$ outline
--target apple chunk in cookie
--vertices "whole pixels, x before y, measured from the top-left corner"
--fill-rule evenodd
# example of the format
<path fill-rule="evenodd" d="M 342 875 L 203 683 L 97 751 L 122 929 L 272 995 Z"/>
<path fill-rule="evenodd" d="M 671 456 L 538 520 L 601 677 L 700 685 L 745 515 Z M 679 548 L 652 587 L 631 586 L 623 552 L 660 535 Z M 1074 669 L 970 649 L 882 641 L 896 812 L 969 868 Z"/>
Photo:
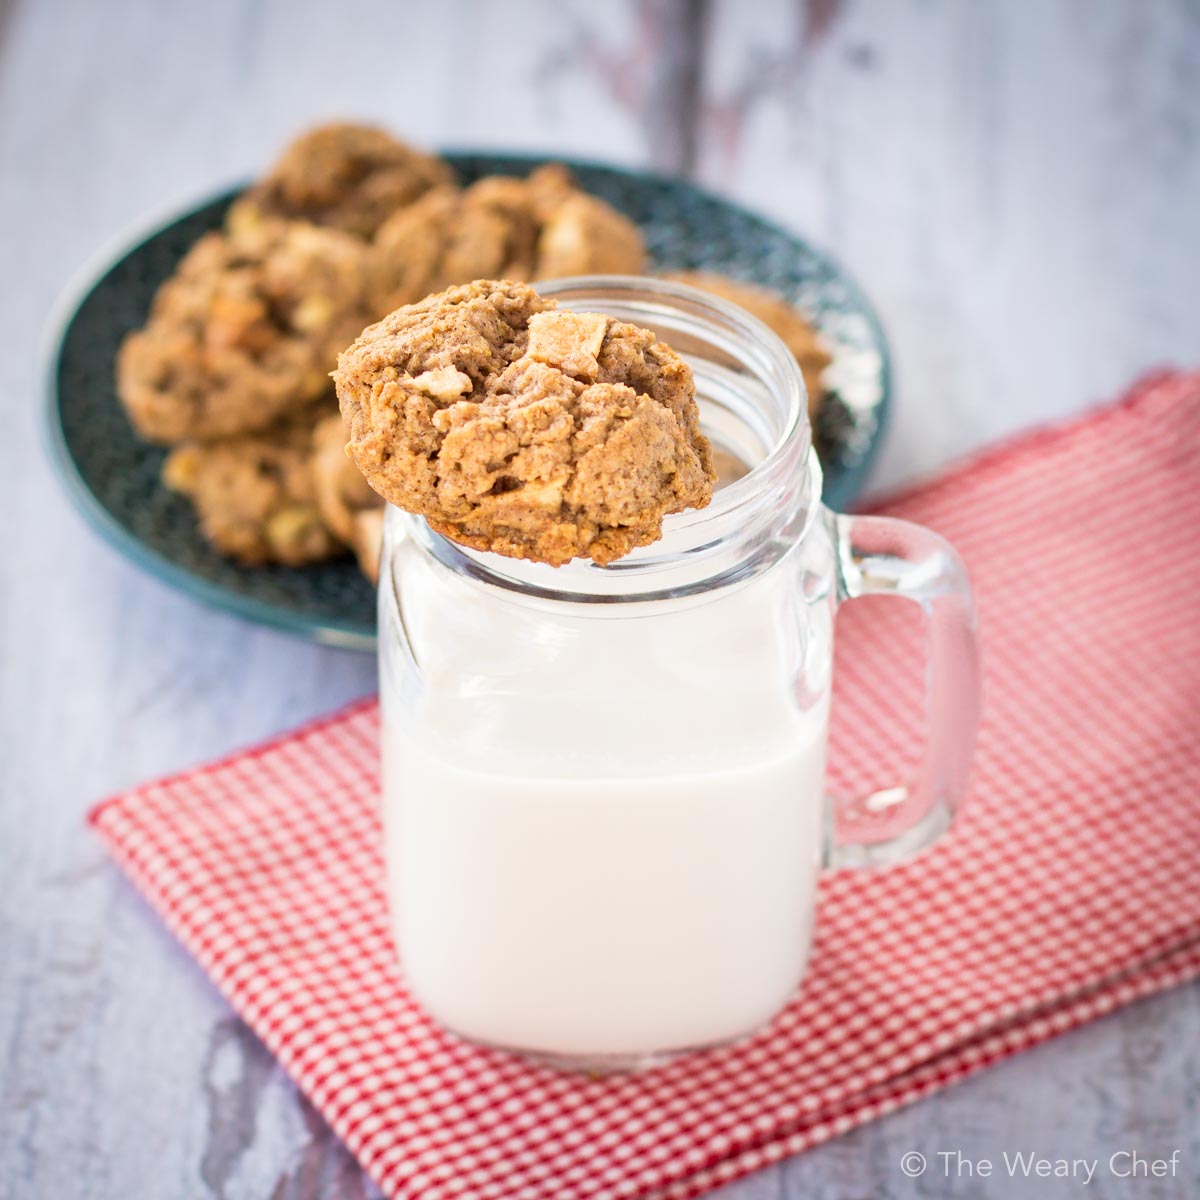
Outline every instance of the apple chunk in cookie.
<path fill-rule="evenodd" d="M 692 372 L 679 356 L 647 330 L 600 315 L 562 311 L 524 284 L 479 280 L 398 309 L 368 329 L 340 356 L 334 379 L 350 436 L 349 451 L 368 482 L 385 499 L 428 520 L 433 529 L 469 547 L 558 566 L 578 556 L 605 564 L 661 537 L 663 516 L 709 504 L 714 480 L 711 447 L 701 431 Z"/>

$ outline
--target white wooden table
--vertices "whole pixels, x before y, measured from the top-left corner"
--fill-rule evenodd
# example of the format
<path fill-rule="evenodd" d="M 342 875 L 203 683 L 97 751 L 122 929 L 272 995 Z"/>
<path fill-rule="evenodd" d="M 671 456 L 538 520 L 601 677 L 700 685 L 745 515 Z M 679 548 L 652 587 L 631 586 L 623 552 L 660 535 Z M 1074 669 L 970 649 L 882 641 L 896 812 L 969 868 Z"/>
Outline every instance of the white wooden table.
<path fill-rule="evenodd" d="M 129 225 L 260 169 L 287 136 L 314 119 L 340 113 L 378 118 L 428 144 L 545 149 L 688 173 L 803 232 L 845 261 L 877 302 L 894 346 L 899 382 L 894 424 L 875 480 L 882 486 L 928 472 L 972 446 L 1112 396 L 1146 367 L 1200 357 L 1200 10 L 1190 0 L 795 3 L 774 0 L 456 3 L 248 0 L 181 5 L 117 0 L 0 0 L 0 487 L 7 516 L 0 539 L 0 1197 L 313 1200 L 374 1194 L 345 1152 L 103 855 L 81 820 L 96 797 L 266 736 L 374 688 L 371 660 L 315 647 L 207 610 L 140 573 L 98 541 L 69 508 L 38 443 L 39 342 L 51 303 L 87 257 Z M 998 1158 L 1005 1149 L 1089 1157 L 1125 1148 L 1153 1157 L 1181 1149 L 1186 1179 L 1095 1180 L 1088 1196 L 1193 1197 L 1200 1188 L 1200 985 L 1138 1004 L 912 1108 L 728 1189 L 730 1200 L 926 1196 L 1077 1196 L 1079 1182 L 905 1179 L 898 1164 L 906 1149 Z"/>

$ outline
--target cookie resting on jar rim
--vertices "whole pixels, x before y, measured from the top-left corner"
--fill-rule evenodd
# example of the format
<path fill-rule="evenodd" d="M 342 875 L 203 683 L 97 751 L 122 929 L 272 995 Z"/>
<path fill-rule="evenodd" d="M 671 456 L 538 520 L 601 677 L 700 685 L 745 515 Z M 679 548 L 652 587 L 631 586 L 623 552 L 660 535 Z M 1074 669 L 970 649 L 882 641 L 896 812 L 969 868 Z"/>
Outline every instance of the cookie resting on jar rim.
<path fill-rule="evenodd" d="M 716 490 L 707 506 L 667 513 L 660 538 L 601 564 L 579 556 L 558 566 L 497 554 L 436 533 L 423 516 L 388 506 L 378 595 L 385 849 L 391 917 L 403 974 L 416 999 L 445 1027 L 462 1037 L 572 1069 L 625 1069 L 745 1037 L 770 1022 L 802 983 L 812 940 L 817 878 L 824 871 L 896 863 L 926 848 L 947 830 L 965 789 L 980 704 L 975 619 L 969 581 L 955 549 L 933 531 L 892 518 L 840 515 L 823 507 L 800 367 L 778 337 L 740 308 L 693 288 L 660 280 L 606 276 L 557 281 L 537 289 L 562 312 L 597 314 L 653 332 L 691 368 L 700 423 L 718 461 L 737 461 L 749 470 Z M 825 771 L 836 610 L 869 593 L 917 603 L 927 617 L 927 743 L 914 779 L 865 797 L 827 797 Z"/>

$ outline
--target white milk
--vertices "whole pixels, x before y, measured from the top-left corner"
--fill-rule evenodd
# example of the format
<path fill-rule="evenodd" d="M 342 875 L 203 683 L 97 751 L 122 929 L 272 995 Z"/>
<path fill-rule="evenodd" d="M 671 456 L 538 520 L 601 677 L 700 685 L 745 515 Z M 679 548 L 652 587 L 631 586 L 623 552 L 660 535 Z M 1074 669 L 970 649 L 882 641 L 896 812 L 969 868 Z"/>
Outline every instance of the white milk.
<path fill-rule="evenodd" d="M 802 977 L 811 935 L 813 899 L 821 845 L 827 688 L 802 712 L 795 696 L 804 640 L 769 576 L 722 600 L 652 619 L 566 619 L 481 602 L 474 611 L 466 591 L 454 609 L 458 627 L 435 646 L 430 637 L 446 619 L 445 607 L 416 598 L 404 611 L 422 662 L 422 686 L 403 695 L 384 671 L 384 811 L 393 920 L 403 969 L 415 996 L 442 1024 L 480 1042 L 562 1056 L 634 1056 L 719 1042 L 752 1031 L 778 1011 Z"/>

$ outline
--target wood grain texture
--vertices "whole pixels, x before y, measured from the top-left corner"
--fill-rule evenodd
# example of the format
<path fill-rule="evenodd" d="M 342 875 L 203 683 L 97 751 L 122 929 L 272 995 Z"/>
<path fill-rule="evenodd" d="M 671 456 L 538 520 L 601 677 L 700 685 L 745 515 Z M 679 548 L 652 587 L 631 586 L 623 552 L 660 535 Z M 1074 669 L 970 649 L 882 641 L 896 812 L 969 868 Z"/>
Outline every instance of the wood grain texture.
<path fill-rule="evenodd" d="M 928 471 L 999 434 L 1103 400 L 1144 368 L 1200 354 L 1200 10 L 1187 0 L 1019 3 L 649 0 L 437 4 L 243 0 L 184 6 L 131 0 L 0 0 L 0 396 L 7 427 L 0 444 L 0 497 L 8 512 L 0 561 L 0 1197 L 314 1200 L 375 1194 L 318 1118 L 109 864 L 81 822 L 96 797 L 263 737 L 374 688 L 374 665 L 364 657 L 314 647 L 201 608 L 135 570 L 100 543 L 70 510 L 39 448 L 39 339 L 56 297 L 84 260 L 127 226 L 259 169 L 288 134 L 315 118 L 346 113 L 380 119 L 430 144 L 543 149 L 683 171 L 792 225 L 844 259 L 880 306 L 895 348 L 899 386 L 895 421 L 877 480 L 881 487 Z M 1123 1147 L 1154 1155 L 1182 1149 L 1187 1179 L 1093 1182 L 1088 1196 L 1163 1199 L 1195 1195 L 1200 1174 L 1200 986 L 1136 1005 L 921 1104 L 725 1190 L 727 1200 L 840 1200 L 908 1196 L 1076 1196 L 1079 1184 L 906 1181 L 897 1166 L 906 1149 L 997 1157 L 1006 1148 L 1085 1157 Z"/>
<path fill-rule="evenodd" d="M 880 476 L 886 480 L 924 473 L 974 444 L 1100 401 L 1150 364 L 1194 363 L 1200 350 L 1200 305 L 1187 301 L 1200 251 L 1200 12 L 1189 3 L 845 4 L 815 27 L 808 9 L 780 0 L 761 0 L 750 23 L 737 0 L 718 0 L 706 46 L 698 175 L 814 236 L 867 282 L 898 351 L 899 405 Z"/>

